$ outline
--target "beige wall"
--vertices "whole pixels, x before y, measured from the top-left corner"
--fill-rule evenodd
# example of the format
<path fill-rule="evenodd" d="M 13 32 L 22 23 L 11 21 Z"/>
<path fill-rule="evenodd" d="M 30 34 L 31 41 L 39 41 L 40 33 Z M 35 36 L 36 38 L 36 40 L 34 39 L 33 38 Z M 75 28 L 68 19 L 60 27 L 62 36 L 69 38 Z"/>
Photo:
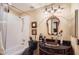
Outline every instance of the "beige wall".
<path fill-rule="evenodd" d="M 63 39 L 66 40 L 70 40 L 71 35 L 74 35 L 73 31 L 73 27 L 71 23 L 72 22 L 74 21 L 71 21 L 75 19 L 72 19 L 71 14 L 71 4 L 59 4 L 63 7 L 65 8 L 60 12 L 56 12 L 54 15 L 58 17 L 60 20 L 59 30 L 61 30 L 62 28 L 63 32 Z M 46 20 L 53 14 L 48 14 L 47 16 L 44 12 L 44 8 L 40 8 L 38 9 L 33 11 L 27 12 L 27 15 L 31 16 L 31 23 L 33 21 L 37 21 L 37 39 L 38 41 L 39 34 L 42 33 L 48 38 L 51 38 L 53 36 L 48 35 L 47 31 Z M 57 5 L 56 3 L 55 5 Z M 30 34 L 31 36 L 31 33 Z"/>
<path fill-rule="evenodd" d="M 64 6 L 64 10 L 60 13 L 58 13 L 58 12 L 54 14 L 60 19 L 60 23 L 59 30 L 61 30 L 62 28 L 63 32 L 63 39 L 66 40 L 70 40 L 71 36 L 75 36 L 75 10 L 78 9 L 79 9 L 79 4 L 75 3 L 77 4 L 60 4 L 63 8 Z M 37 39 L 38 41 L 39 34 L 42 33 L 48 38 L 51 38 L 53 36 L 48 35 L 47 31 L 46 22 L 46 21 L 52 14 L 45 15 L 44 11 L 44 7 L 42 8 L 41 8 L 31 11 L 29 11 L 25 14 L 22 15 L 26 15 L 26 14 L 30 16 L 31 18 L 31 23 L 33 21 L 37 21 L 37 26 L 38 24 L 37 31 Z M 29 30 L 31 31 L 31 29 Z M 31 32 L 30 33 L 31 36 Z M 56 5 L 57 5 L 57 4 L 56 3 Z M 48 7 L 49 7 L 49 6 L 48 5 Z M 31 28 L 31 27 L 30 26 L 30 28 Z M 79 27 L 78 26 L 78 28 L 79 28 Z M 78 34 L 79 34 L 79 33 L 78 32 Z M 79 35 L 78 36 L 79 38 Z"/>

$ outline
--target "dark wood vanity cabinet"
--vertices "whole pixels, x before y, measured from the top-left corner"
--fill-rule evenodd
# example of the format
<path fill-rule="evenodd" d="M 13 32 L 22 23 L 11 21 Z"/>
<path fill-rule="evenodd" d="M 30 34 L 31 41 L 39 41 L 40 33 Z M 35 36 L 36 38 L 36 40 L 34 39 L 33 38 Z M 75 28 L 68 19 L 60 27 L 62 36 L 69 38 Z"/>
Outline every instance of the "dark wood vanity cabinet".
<path fill-rule="evenodd" d="M 71 41 L 66 41 L 64 39 L 62 45 L 67 46 L 71 46 Z"/>
<path fill-rule="evenodd" d="M 40 55 L 73 55 L 74 53 L 73 48 L 72 50 L 71 42 L 70 41 L 66 41 L 64 40 L 61 46 L 60 44 L 60 40 L 57 40 L 57 44 L 59 44 L 59 46 L 52 46 L 52 47 L 44 45 L 45 44 L 41 43 L 43 44 L 39 43 L 39 51 Z M 46 39 L 46 43 L 54 45 L 52 44 L 56 42 L 55 41 L 54 39 Z"/>

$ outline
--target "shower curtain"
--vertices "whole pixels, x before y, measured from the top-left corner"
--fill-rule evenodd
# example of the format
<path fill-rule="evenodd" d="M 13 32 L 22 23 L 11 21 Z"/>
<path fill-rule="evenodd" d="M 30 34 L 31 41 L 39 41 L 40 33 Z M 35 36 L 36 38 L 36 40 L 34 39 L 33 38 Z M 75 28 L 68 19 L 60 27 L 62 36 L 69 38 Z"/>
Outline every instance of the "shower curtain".
<path fill-rule="evenodd" d="M 30 20 L 29 16 L 26 16 L 22 17 L 24 20 L 24 24 L 22 28 L 21 25 L 22 23 L 20 18 L 14 14 L 10 13 L 4 11 L 3 6 L 0 8 L 0 47 L 1 51 L 0 49 L 0 54 L 18 54 L 24 51 L 24 49 L 28 48 L 29 34 L 29 29 L 30 25 L 28 24 L 30 24 Z M 23 30 L 20 29 L 23 28 Z M 24 42 L 24 45 L 21 44 L 23 44 Z M 25 42 L 24 41 L 25 39 Z"/>
<path fill-rule="evenodd" d="M 3 45 L 2 38 L 2 33 L 0 31 L 0 52 L 1 56 L 3 54 L 5 54 Z"/>
<path fill-rule="evenodd" d="M 5 54 L 5 47 L 6 49 L 5 44 L 6 32 L 6 25 L 7 15 L 6 11 L 5 13 L 4 10 L 2 6 L 0 6 L 0 54 Z"/>
<path fill-rule="evenodd" d="M 26 48 L 28 48 L 29 32 L 29 26 L 30 22 L 29 24 L 30 21 L 28 16 L 21 17 L 24 19 L 24 23 L 22 24 L 22 19 L 17 16 L 14 15 L 10 13 L 8 15 L 7 26 L 7 30 L 6 43 L 6 54 L 19 54 L 23 52 Z M 21 26 L 23 25 L 23 27 Z M 23 30 L 21 29 L 23 28 Z"/>

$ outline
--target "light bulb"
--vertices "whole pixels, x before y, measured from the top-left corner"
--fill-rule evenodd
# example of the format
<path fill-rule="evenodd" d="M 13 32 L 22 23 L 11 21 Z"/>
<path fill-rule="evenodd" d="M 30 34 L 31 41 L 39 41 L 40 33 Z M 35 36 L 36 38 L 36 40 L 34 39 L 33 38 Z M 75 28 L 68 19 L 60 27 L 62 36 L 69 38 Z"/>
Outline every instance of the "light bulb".
<path fill-rule="evenodd" d="M 46 16 L 48 13 L 46 10 L 45 12 Z"/>
<path fill-rule="evenodd" d="M 54 13 L 53 9 L 52 11 L 51 9 L 51 13 Z"/>
<path fill-rule="evenodd" d="M 10 5 L 12 5 L 12 3 L 7 3 Z"/>
<path fill-rule="evenodd" d="M 61 13 L 61 9 L 58 9 L 57 12 L 60 13 Z"/>

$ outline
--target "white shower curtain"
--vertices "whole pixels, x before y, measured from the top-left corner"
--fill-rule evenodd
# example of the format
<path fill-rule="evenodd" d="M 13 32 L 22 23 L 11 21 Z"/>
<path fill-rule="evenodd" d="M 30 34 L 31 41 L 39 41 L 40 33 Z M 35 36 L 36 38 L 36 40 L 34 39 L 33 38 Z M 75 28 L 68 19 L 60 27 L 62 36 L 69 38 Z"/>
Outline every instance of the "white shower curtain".
<path fill-rule="evenodd" d="M 5 44 L 6 32 L 6 26 L 7 14 L 4 10 L 3 6 L 1 6 L 0 11 L 0 54 L 5 54 Z"/>
<path fill-rule="evenodd" d="M 4 54 L 5 53 L 4 50 L 2 39 L 2 33 L 0 31 L 0 54 Z"/>
<path fill-rule="evenodd" d="M 23 17 L 24 19 L 23 32 L 22 29 L 21 25 L 22 27 L 22 21 L 21 23 L 22 20 L 18 17 L 13 14 L 9 13 L 8 15 L 7 26 L 7 31 L 6 44 L 6 54 L 19 54 L 23 52 L 26 48 L 28 48 L 29 32 L 29 23 L 30 21 L 28 16 Z M 22 41 L 25 40 L 25 42 Z M 21 44 L 24 43 L 24 45 Z"/>

